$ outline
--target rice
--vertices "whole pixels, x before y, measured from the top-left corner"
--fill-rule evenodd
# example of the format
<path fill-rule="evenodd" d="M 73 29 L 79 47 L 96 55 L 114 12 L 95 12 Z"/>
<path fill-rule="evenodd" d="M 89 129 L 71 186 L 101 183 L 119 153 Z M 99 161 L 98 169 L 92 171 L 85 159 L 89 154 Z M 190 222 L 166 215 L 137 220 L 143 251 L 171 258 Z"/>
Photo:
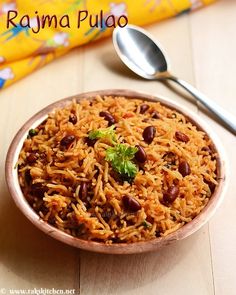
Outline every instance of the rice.
<path fill-rule="evenodd" d="M 78 103 L 74 100 L 62 109 L 57 109 L 50 113 L 45 121 L 34 130 L 30 130 L 27 138 L 24 142 L 18 161 L 18 173 L 20 185 L 25 197 L 34 210 L 44 221 L 69 234 L 78 238 L 106 243 L 129 243 L 147 240 L 170 234 L 195 218 L 207 204 L 217 185 L 217 171 L 216 154 L 212 147 L 212 142 L 205 133 L 199 130 L 183 115 L 156 102 L 143 101 L 139 99 L 127 99 L 123 97 L 102 97 L 98 96 L 92 100 L 82 100 Z M 124 179 L 114 168 L 106 157 L 107 150 L 114 145 L 108 138 L 98 138 L 92 142 L 87 139 L 92 130 L 108 130 L 109 119 L 101 115 L 101 111 L 110 113 L 115 122 L 116 143 L 130 147 L 140 146 L 145 152 L 146 158 L 144 162 L 137 160 L 136 154 L 131 163 L 137 167 L 137 172 L 132 179 Z M 156 130 L 151 142 L 147 143 L 144 137 L 144 130 L 150 126 Z"/>

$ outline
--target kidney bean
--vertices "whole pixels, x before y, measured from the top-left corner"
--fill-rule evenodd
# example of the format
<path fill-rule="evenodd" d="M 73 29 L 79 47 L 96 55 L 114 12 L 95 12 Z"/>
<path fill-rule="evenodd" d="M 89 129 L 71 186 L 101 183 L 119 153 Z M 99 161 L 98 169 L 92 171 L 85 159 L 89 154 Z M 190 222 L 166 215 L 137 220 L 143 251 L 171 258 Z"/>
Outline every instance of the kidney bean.
<path fill-rule="evenodd" d="M 47 121 L 47 119 L 43 121 L 37 128 L 38 131 L 43 130 L 45 127 L 45 125 Z"/>
<path fill-rule="evenodd" d="M 38 158 L 36 154 L 34 153 L 30 153 L 27 157 L 26 159 L 29 164 L 32 164 L 36 162 Z"/>
<path fill-rule="evenodd" d="M 129 211 L 134 212 L 136 212 L 141 209 L 141 205 L 140 204 L 137 200 L 130 196 L 125 195 L 122 199 L 124 207 Z"/>
<path fill-rule="evenodd" d="M 48 218 L 48 223 L 52 225 L 55 225 L 56 219 L 55 217 L 50 215 Z"/>
<path fill-rule="evenodd" d="M 39 155 L 41 160 L 43 160 L 43 161 L 47 159 L 47 156 L 45 152 L 41 152 L 43 153 L 39 153 L 41 154 Z"/>
<path fill-rule="evenodd" d="M 173 182 L 174 185 L 177 186 L 178 186 L 179 183 L 179 179 L 174 179 Z"/>
<path fill-rule="evenodd" d="M 108 223 L 112 217 L 113 215 L 114 217 L 114 210 L 112 209 L 108 210 L 110 209 L 105 209 L 102 213 L 101 215 L 104 220 Z"/>
<path fill-rule="evenodd" d="M 25 180 L 28 186 L 29 185 L 30 185 L 32 181 L 32 177 L 30 173 L 30 170 L 29 169 L 25 171 Z"/>
<path fill-rule="evenodd" d="M 35 203 L 35 199 L 32 195 L 28 194 L 26 194 L 25 197 L 29 204 L 35 209 L 37 209 L 37 207 L 33 204 Z"/>
<path fill-rule="evenodd" d="M 108 126 L 114 125 L 115 124 L 115 120 L 114 117 L 108 112 L 102 111 L 98 114 L 102 117 L 104 117 L 105 120 L 108 121 Z"/>
<path fill-rule="evenodd" d="M 67 148 L 72 144 L 75 139 L 75 136 L 71 135 L 67 135 L 69 136 L 65 136 L 61 141 L 60 144 L 62 147 L 66 147 Z"/>
<path fill-rule="evenodd" d="M 43 198 L 44 197 L 44 193 L 47 192 L 48 188 L 44 185 L 41 183 L 35 183 L 31 185 L 31 194 L 39 198 Z"/>
<path fill-rule="evenodd" d="M 95 175 L 94 173 L 94 178 L 96 178 L 97 179 L 99 175 L 100 172 L 99 169 L 96 168 L 95 172 L 96 171 Z"/>
<path fill-rule="evenodd" d="M 114 238 L 112 238 L 112 242 L 115 243 L 123 243 L 122 239 L 121 241 L 120 238 L 116 237 Z"/>
<path fill-rule="evenodd" d="M 81 236 L 85 233 L 86 229 L 85 224 L 83 223 L 79 223 L 81 224 L 77 224 L 76 228 L 76 232 L 77 236 Z"/>
<path fill-rule="evenodd" d="M 191 173 L 191 169 L 189 165 L 186 161 L 183 161 L 179 163 L 179 165 L 178 169 L 181 175 L 184 177 L 190 174 Z"/>
<path fill-rule="evenodd" d="M 172 152 L 167 152 L 163 157 L 164 160 L 169 164 L 174 165 L 176 160 L 176 155 Z"/>
<path fill-rule="evenodd" d="M 33 201 L 33 205 L 32 203 L 34 210 L 36 210 L 38 212 L 44 210 L 45 206 L 44 207 L 44 202 L 42 198 L 40 199 L 35 200 L 35 199 L 36 198 L 31 196 L 31 197 Z"/>
<path fill-rule="evenodd" d="M 179 141 L 185 142 L 186 143 L 190 140 L 188 136 L 185 134 L 179 131 L 176 131 L 175 136 L 175 138 Z"/>
<path fill-rule="evenodd" d="M 209 181 L 205 179 L 204 178 L 204 182 L 208 185 L 211 192 L 212 194 L 214 192 L 216 185 L 210 181 Z"/>
<path fill-rule="evenodd" d="M 64 220 L 66 219 L 68 213 L 64 211 L 60 211 L 59 213 L 59 217 Z"/>
<path fill-rule="evenodd" d="M 177 197 L 178 197 L 179 193 L 179 187 L 175 185 L 173 185 L 169 187 L 167 191 L 163 193 L 163 200 L 164 204 L 168 206 L 169 205 L 174 202 Z"/>
<path fill-rule="evenodd" d="M 95 144 L 97 140 L 98 139 L 90 139 L 88 136 L 87 138 L 86 136 L 85 141 L 89 147 L 93 147 Z"/>
<path fill-rule="evenodd" d="M 143 163 L 147 160 L 147 156 L 145 151 L 141 146 L 137 145 L 136 147 L 138 150 L 135 155 L 135 158 L 138 162 Z"/>
<path fill-rule="evenodd" d="M 74 126 L 77 122 L 77 116 L 75 114 L 71 114 L 69 117 L 69 122 L 71 122 Z"/>
<path fill-rule="evenodd" d="M 158 112 L 156 111 L 155 110 L 152 114 L 152 118 L 155 119 L 160 119 L 160 116 Z"/>
<path fill-rule="evenodd" d="M 140 114 L 144 114 L 150 107 L 150 106 L 146 104 L 142 104 L 140 107 Z"/>
<path fill-rule="evenodd" d="M 209 146 L 206 146 L 202 148 L 202 152 L 203 151 L 207 152 L 211 154 L 212 151 L 211 150 Z"/>
<path fill-rule="evenodd" d="M 86 200 L 87 195 L 88 191 L 87 184 L 88 183 L 82 182 L 80 186 L 79 195 L 80 199 L 84 201 Z"/>
<path fill-rule="evenodd" d="M 146 143 L 150 144 L 153 140 L 155 136 L 156 131 L 155 127 L 151 126 L 149 126 L 145 128 L 142 135 L 143 135 L 143 138 Z"/>

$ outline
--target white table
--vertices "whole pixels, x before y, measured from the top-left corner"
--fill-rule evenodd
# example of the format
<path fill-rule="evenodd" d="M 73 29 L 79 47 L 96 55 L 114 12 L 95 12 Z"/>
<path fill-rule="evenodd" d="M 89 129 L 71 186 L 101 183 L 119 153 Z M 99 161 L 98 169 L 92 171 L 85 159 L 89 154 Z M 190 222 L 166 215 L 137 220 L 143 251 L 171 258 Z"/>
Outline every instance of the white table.
<path fill-rule="evenodd" d="M 111 39 L 103 41 L 73 51 L 7 89 L 0 92 L 0 149 L 1 153 L 0 164 L 0 288 L 22 289 L 37 288 L 75 289 L 77 294 L 87 295 L 126 294 L 171 295 L 175 294 L 188 295 L 236 295 L 236 195 L 236 141 L 233 135 L 203 113 L 197 104 L 175 94 L 159 82 L 147 82 L 130 75 L 115 55 Z M 21 125 L 32 115 L 43 107 L 61 98 L 85 91 L 95 90 L 105 88 L 126 88 L 164 95 L 188 107 L 199 114 L 215 129 L 225 146 L 231 167 L 229 188 L 224 203 L 210 222 L 201 230 L 189 238 L 174 244 L 158 252 L 131 256 L 113 256 L 90 253 L 72 248 L 50 238 L 34 227 L 15 206 L 7 190 L 4 178 L 4 163 L 7 150 L 14 135 Z M 150 26 L 148 30 L 162 43 L 169 55 L 174 73 L 192 83 L 221 105 L 236 115 L 236 1 L 228 0 L 219 2 L 209 7 L 190 15 L 186 15 Z"/>

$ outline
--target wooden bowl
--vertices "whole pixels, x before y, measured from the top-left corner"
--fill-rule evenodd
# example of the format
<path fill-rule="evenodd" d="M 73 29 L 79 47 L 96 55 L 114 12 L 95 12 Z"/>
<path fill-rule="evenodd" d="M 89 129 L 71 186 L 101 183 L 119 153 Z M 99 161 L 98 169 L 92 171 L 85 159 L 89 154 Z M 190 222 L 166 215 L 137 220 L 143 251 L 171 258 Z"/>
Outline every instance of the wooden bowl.
<path fill-rule="evenodd" d="M 169 244 L 177 240 L 180 240 L 192 234 L 202 227 L 212 216 L 221 202 L 225 193 L 226 187 L 226 180 L 225 157 L 224 152 L 219 142 L 216 137 L 206 124 L 201 121 L 195 114 L 169 100 L 164 98 L 130 90 L 107 90 L 85 93 L 63 99 L 48 106 L 36 114 L 29 120 L 24 125 L 17 133 L 11 144 L 7 155 L 5 168 L 6 176 L 6 181 L 10 192 L 17 206 L 32 223 L 44 232 L 54 238 L 72 246 L 83 249 L 96 252 L 114 254 L 125 254 L 138 253 L 157 250 L 164 246 Z M 63 107 L 75 97 L 78 101 L 83 98 L 92 99 L 97 95 L 102 95 L 123 96 L 127 98 L 138 98 L 149 101 L 159 101 L 164 105 L 181 113 L 186 116 L 189 120 L 201 130 L 208 134 L 213 142 L 213 147 L 219 156 L 217 159 L 217 179 L 219 183 L 205 208 L 201 212 L 198 216 L 178 230 L 166 236 L 143 242 L 114 244 L 108 245 L 101 243 L 92 241 L 88 241 L 76 238 L 50 225 L 38 216 L 27 202 L 21 190 L 18 179 L 18 175 L 16 165 L 21 148 L 29 130 L 36 127 L 47 118 L 48 113 L 54 109 Z"/>

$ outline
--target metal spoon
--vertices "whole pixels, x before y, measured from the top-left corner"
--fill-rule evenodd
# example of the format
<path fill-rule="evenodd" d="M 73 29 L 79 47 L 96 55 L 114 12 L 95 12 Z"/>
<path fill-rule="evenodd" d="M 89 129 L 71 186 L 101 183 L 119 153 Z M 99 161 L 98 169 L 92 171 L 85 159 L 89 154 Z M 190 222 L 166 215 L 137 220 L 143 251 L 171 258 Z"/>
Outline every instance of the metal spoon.
<path fill-rule="evenodd" d="M 159 44 L 153 40 L 153 38 L 144 30 L 136 26 L 128 25 L 126 27 L 122 28 L 117 27 L 113 33 L 113 41 L 116 51 L 123 62 L 134 72 L 138 75 L 146 79 L 153 80 L 170 80 L 180 85 L 220 119 L 235 135 L 236 133 L 236 117 L 229 113 L 188 83 L 172 75 L 169 71 L 168 60 L 164 54 Z"/>

